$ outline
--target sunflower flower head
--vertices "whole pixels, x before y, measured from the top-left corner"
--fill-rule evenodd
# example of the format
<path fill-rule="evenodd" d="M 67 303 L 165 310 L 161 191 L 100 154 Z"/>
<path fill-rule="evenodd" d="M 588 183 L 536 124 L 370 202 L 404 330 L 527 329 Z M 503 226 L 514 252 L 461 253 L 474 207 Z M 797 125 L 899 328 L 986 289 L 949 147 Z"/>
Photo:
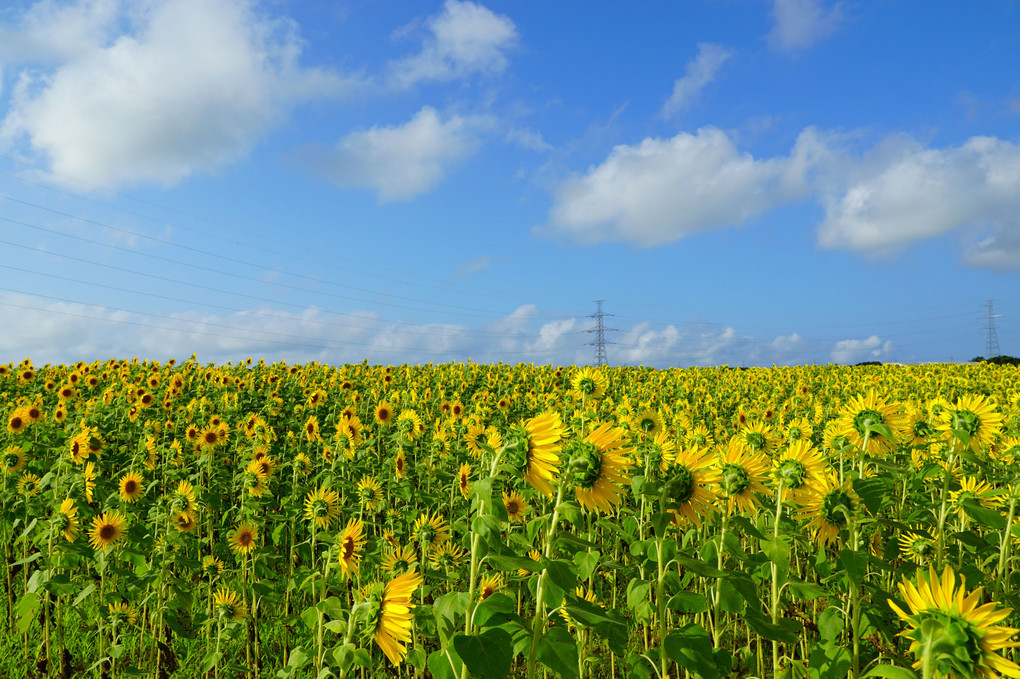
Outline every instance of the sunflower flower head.
<path fill-rule="evenodd" d="M 239 621 L 244 619 L 246 615 L 246 607 L 240 596 L 235 592 L 227 588 L 219 588 L 214 595 L 213 604 L 213 608 L 215 616 L 222 620 L 229 621 Z"/>
<path fill-rule="evenodd" d="M 628 473 L 633 464 L 632 454 L 634 449 L 628 445 L 625 431 L 604 422 L 582 440 L 570 442 L 565 450 L 570 454 L 569 462 L 570 482 L 575 488 L 576 497 L 584 510 L 595 510 L 608 513 L 622 501 L 622 486 L 630 483 Z"/>
<path fill-rule="evenodd" d="M 105 552 L 122 540 L 125 536 L 126 518 L 116 511 L 111 511 L 103 514 L 93 519 L 92 527 L 89 540 L 94 549 L 101 549 Z"/>
<path fill-rule="evenodd" d="M 365 545 L 364 526 L 360 520 L 350 519 L 337 542 L 338 558 L 340 569 L 345 575 L 349 579 L 358 573 L 362 551 Z"/>
<path fill-rule="evenodd" d="M 308 493 L 305 500 L 305 518 L 310 522 L 314 522 L 319 528 L 328 529 L 339 515 L 340 496 L 338 492 L 328 488 L 319 488 Z"/>
<path fill-rule="evenodd" d="M 58 511 L 54 515 L 54 520 L 57 528 L 68 542 L 74 542 L 78 532 L 78 524 L 77 514 L 78 510 L 72 498 L 68 497 L 62 503 Z"/>
<path fill-rule="evenodd" d="M 548 497 L 552 496 L 553 492 L 552 482 L 560 464 L 558 453 L 561 449 L 564 430 L 558 414 L 554 412 L 547 412 L 511 428 L 506 438 L 506 449 L 511 467 L 522 476 L 537 491 Z"/>
<path fill-rule="evenodd" d="M 932 565 L 926 573 L 919 573 L 916 584 L 905 578 L 899 585 L 899 590 L 909 608 L 909 613 L 891 601 L 890 606 L 908 627 L 900 634 L 911 641 L 909 651 L 916 659 L 913 668 L 921 669 L 926 663 L 934 670 L 933 676 L 941 678 L 966 677 L 989 679 L 996 677 L 1020 677 L 1020 666 L 998 654 L 1001 650 L 1020 646 L 1020 642 L 1010 640 L 1019 630 L 998 625 L 1011 614 L 1011 609 L 998 607 L 995 603 L 981 604 L 983 588 L 965 593 L 965 578 L 961 575 L 957 586 L 956 573 L 947 565 L 940 577 Z"/>
<path fill-rule="evenodd" d="M 411 630 L 414 605 L 411 601 L 414 591 L 422 582 L 422 578 L 413 570 L 396 577 L 381 587 L 377 585 L 369 588 L 366 599 L 367 607 L 367 616 L 366 635 L 371 637 L 394 666 L 399 666 L 407 654 L 406 646 L 411 640 Z"/>

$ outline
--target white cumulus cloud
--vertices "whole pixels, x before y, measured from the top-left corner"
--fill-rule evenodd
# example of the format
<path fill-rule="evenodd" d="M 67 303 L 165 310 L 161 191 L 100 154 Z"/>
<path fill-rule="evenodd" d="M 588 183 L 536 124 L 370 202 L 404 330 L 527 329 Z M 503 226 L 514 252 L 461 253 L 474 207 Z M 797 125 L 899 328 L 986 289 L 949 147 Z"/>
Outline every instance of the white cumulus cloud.
<path fill-rule="evenodd" d="M 455 0 L 446 0 L 442 12 L 426 21 L 429 33 L 419 54 L 392 63 L 389 76 L 394 87 L 405 88 L 423 81 L 445 81 L 460 78 L 476 73 L 498 74 L 508 67 L 507 53 L 515 47 L 518 37 L 516 26 L 509 18 L 495 13 L 480 4 Z"/>
<path fill-rule="evenodd" d="M 836 363 L 845 364 L 857 363 L 862 361 L 881 360 L 888 357 L 895 348 L 892 342 L 888 340 L 884 341 L 876 335 L 863 339 L 848 339 L 837 341 L 830 353 L 831 360 Z"/>
<path fill-rule="evenodd" d="M 691 105 L 696 100 L 703 88 L 713 81 L 722 65 L 734 55 L 734 51 L 721 45 L 709 43 L 699 43 L 697 57 L 687 64 L 684 76 L 675 81 L 672 94 L 663 106 L 662 116 L 667 118 L 675 115 Z"/>
<path fill-rule="evenodd" d="M 557 187 L 548 225 L 540 230 L 563 235 L 580 242 L 622 241 L 644 246 L 662 245 L 705 230 L 738 225 L 772 207 L 808 196 L 808 176 L 825 146 L 811 127 L 802 132 L 789 156 L 759 159 L 739 150 L 725 132 L 708 126 L 692 134 L 683 132 L 669 139 L 647 138 L 636 145 L 617 145 L 602 163 L 589 169 L 583 176 L 566 180 Z"/>
<path fill-rule="evenodd" d="M 46 68 L 20 70 L 11 105 L 0 127 L 0 141 L 10 145 L 25 140 L 35 152 L 48 159 L 54 174 L 108 187 L 141 182 L 173 184 L 193 173 L 210 170 L 241 157 L 297 103 L 310 98 L 337 95 L 349 83 L 334 73 L 300 66 L 301 41 L 292 22 L 255 12 L 247 0 L 161 0 L 111 11 L 111 3 L 83 2 L 62 9 L 47 1 L 34 6 L 21 22 L 32 30 L 16 49 L 19 58 L 56 61 Z M 68 35 L 66 45 L 59 42 L 60 35 Z"/>
<path fill-rule="evenodd" d="M 822 0 L 773 0 L 773 11 L 774 27 L 767 37 L 771 48 L 782 51 L 792 51 L 806 48 L 833 32 L 843 19 L 839 3 L 827 8 Z"/>
<path fill-rule="evenodd" d="M 443 119 L 434 108 L 425 106 L 409 122 L 395 126 L 378 126 L 353 132 L 342 138 L 335 147 L 328 149 L 304 148 L 298 154 L 296 159 L 316 174 L 341 186 L 376 190 L 380 202 L 407 200 L 432 189 L 444 178 L 450 166 L 472 153 L 479 143 L 479 134 L 491 124 L 487 117 L 453 115 Z"/>
<path fill-rule="evenodd" d="M 818 231 L 818 242 L 821 247 L 843 249 L 867 255 L 891 254 L 913 243 L 971 226 L 991 231 L 965 255 L 973 265 L 1020 268 L 1020 145 L 991 137 L 973 137 L 960 146 L 940 149 L 927 148 L 910 139 L 889 139 L 859 161 L 846 160 L 849 166 L 842 177 L 830 177 L 838 187 L 824 195 L 825 218 Z"/>

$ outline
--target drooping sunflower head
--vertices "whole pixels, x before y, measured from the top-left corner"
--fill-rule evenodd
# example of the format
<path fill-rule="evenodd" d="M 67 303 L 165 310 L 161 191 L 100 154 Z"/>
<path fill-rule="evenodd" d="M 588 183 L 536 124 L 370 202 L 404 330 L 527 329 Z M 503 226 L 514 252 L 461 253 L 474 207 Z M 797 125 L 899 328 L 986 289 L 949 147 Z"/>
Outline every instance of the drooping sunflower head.
<path fill-rule="evenodd" d="M 398 667 L 408 652 L 406 646 L 411 640 L 411 630 L 414 605 L 411 600 L 415 590 L 423 581 L 416 571 L 413 570 L 391 579 L 384 587 L 370 586 L 365 593 L 365 599 L 368 606 L 366 630 L 393 665 Z"/>
<path fill-rule="evenodd" d="M 116 602 L 108 605 L 108 613 L 110 624 L 115 628 L 122 628 L 126 626 L 135 624 L 137 617 L 137 612 L 128 604 L 124 602 Z"/>
<path fill-rule="evenodd" d="M 458 569 L 467 554 L 465 549 L 451 541 L 447 541 L 439 544 L 431 548 L 428 553 L 429 563 L 437 570 L 441 570 L 445 572 L 449 572 Z"/>
<path fill-rule="evenodd" d="M 898 589 L 910 610 L 906 611 L 890 600 L 889 605 L 907 626 L 901 635 L 912 641 L 908 651 L 916 658 L 913 668 L 920 669 L 927 659 L 935 677 L 971 677 L 985 679 L 1000 677 L 1020 677 L 1020 666 L 1000 655 L 999 651 L 1020 645 L 1012 639 L 1020 630 L 998 625 L 1009 617 L 1011 609 L 998 607 L 995 602 L 982 604 L 982 588 L 966 593 L 965 578 L 961 575 L 957 586 L 956 575 L 948 565 L 940 577 L 932 565 L 926 572 L 919 571 L 916 584 L 905 577 Z"/>
<path fill-rule="evenodd" d="M 564 430 L 558 414 L 554 412 L 547 412 L 528 420 L 523 424 L 512 427 L 506 437 L 506 451 L 510 466 L 526 480 L 535 489 L 548 497 L 553 494 L 552 481 L 560 463 L 558 453 L 561 449 Z"/>
<path fill-rule="evenodd" d="M 180 480 L 175 490 L 170 496 L 169 505 L 171 512 L 177 513 L 186 512 L 196 515 L 198 507 L 194 487 L 188 480 Z"/>

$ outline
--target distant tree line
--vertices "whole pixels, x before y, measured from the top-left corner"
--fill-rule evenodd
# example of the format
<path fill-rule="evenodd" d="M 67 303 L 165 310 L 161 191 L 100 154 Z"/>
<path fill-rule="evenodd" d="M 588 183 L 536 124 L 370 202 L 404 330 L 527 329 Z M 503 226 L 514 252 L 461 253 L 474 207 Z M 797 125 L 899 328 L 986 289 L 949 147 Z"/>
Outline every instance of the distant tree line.
<path fill-rule="evenodd" d="M 979 363 L 982 362 L 1000 365 L 1009 365 L 1016 366 L 1020 365 L 1020 358 L 1005 355 L 1002 355 L 990 358 L 986 358 L 982 356 L 977 356 L 971 359 L 971 362 Z"/>

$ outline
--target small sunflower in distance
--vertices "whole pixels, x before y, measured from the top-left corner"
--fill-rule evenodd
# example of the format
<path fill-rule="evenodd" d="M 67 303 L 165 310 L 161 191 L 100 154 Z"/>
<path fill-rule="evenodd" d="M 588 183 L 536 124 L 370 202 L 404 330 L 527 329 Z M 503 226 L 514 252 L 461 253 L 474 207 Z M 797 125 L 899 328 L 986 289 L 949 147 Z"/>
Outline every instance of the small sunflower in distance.
<path fill-rule="evenodd" d="M 591 366 L 584 366 L 573 375 L 571 382 L 572 387 L 586 398 L 596 400 L 602 398 L 608 385 L 608 381 L 604 374 L 599 370 Z"/>
<path fill-rule="evenodd" d="M 526 516 L 531 509 L 527 502 L 518 492 L 515 491 L 508 495 L 505 491 L 502 495 L 503 500 L 507 513 L 509 523 L 520 523 L 524 521 Z"/>
<path fill-rule="evenodd" d="M 458 473 L 458 487 L 461 494 L 464 499 L 468 499 L 470 494 L 470 477 L 471 469 L 469 464 L 465 462 L 461 466 Z"/>
<path fill-rule="evenodd" d="M 373 477 L 364 475 L 358 483 L 357 492 L 360 503 L 366 512 L 375 512 L 380 508 L 382 501 L 382 493 L 380 483 Z"/>
<path fill-rule="evenodd" d="M 653 439 L 664 430 L 664 424 L 663 419 L 657 410 L 651 408 L 647 408 L 643 410 L 634 418 L 633 423 L 638 432 L 649 438 Z"/>
<path fill-rule="evenodd" d="M 227 588 L 219 588 L 214 595 L 213 604 L 213 608 L 215 616 L 222 620 L 229 621 L 239 621 L 245 618 L 246 614 L 246 606 L 237 593 Z"/>
<path fill-rule="evenodd" d="M 340 569 L 345 575 L 349 579 L 358 572 L 361 553 L 365 545 L 364 528 L 363 523 L 356 519 L 350 519 L 337 542 L 338 547 L 338 557 Z"/>
<path fill-rule="evenodd" d="M 136 472 L 128 472 L 122 476 L 119 483 L 121 499 L 127 503 L 134 503 L 142 494 L 144 489 L 142 476 Z"/>
<path fill-rule="evenodd" d="M 223 573 L 225 566 L 222 560 L 213 555 L 207 555 L 203 557 L 201 564 L 203 574 L 210 578 L 214 578 Z"/>
<path fill-rule="evenodd" d="M 981 604 L 983 587 L 966 594 L 964 576 L 960 575 L 958 587 L 955 572 L 947 565 L 940 577 L 932 565 L 926 573 L 919 572 L 916 585 L 906 578 L 899 584 L 899 590 L 909 608 L 909 613 L 890 600 L 889 606 L 909 627 L 899 634 L 912 641 L 908 651 L 916 658 L 913 667 L 920 670 L 927 663 L 934 677 L 990 679 L 998 677 L 1020 677 L 1020 666 L 1000 655 L 999 651 L 1020 646 L 1020 642 L 1011 640 L 1019 630 L 998 625 L 1010 616 L 1011 608 L 999 608 L 996 603 Z"/>
<path fill-rule="evenodd" d="M 38 491 L 40 480 L 38 476 L 32 473 L 28 473 L 21 476 L 17 484 L 18 492 L 23 495 L 30 496 L 35 495 Z"/>
<path fill-rule="evenodd" d="M 449 572 L 458 568 L 467 554 L 466 550 L 451 541 L 447 541 L 439 544 L 430 549 L 428 555 L 429 563 L 437 570 L 441 570 L 445 572 Z"/>
<path fill-rule="evenodd" d="M 478 602 L 483 601 L 492 595 L 502 590 L 505 586 L 502 574 L 498 573 L 486 574 L 481 577 L 478 587 Z"/>
<path fill-rule="evenodd" d="M 137 613 L 129 604 L 122 602 L 117 602 L 108 605 L 108 613 L 111 624 L 115 627 L 121 627 L 127 625 L 133 625 L 136 621 L 137 617 Z"/>
<path fill-rule="evenodd" d="M 418 559 L 416 550 L 410 545 L 398 546 L 387 548 L 382 558 L 381 567 L 383 571 L 389 575 L 398 575 L 413 570 L 418 565 Z M 450 543 L 442 543 L 445 545 Z"/>
<path fill-rule="evenodd" d="M 313 522 L 320 528 L 328 529 L 339 515 L 340 498 L 337 491 L 326 488 L 318 488 L 307 495 L 304 505 L 305 509 L 305 516 L 308 521 Z"/>
<path fill-rule="evenodd" d="M 247 555 L 251 553 L 257 545 L 258 530 L 254 524 L 246 522 L 242 522 L 233 530 L 228 533 L 228 546 L 238 555 Z"/>
<path fill-rule="evenodd" d="M 436 513 L 432 514 L 421 514 L 415 522 L 411 534 L 413 540 L 423 548 L 429 548 L 450 540 L 450 529 L 442 515 Z"/>
<path fill-rule="evenodd" d="M 394 417 L 394 411 L 392 406 L 387 402 L 382 400 L 375 409 L 374 416 L 376 421 L 380 426 L 385 426 L 392 422 Z"/>
<path fill-rule="evenodd" d="M 936 554 L 937 549 L 935 541 L 928 535 L 926 529 L 919 525 L 910 526 L 909 531 L 902 534 L 898 537 L 899 550 L 904 559 L 922 565 L 929 563 Z"/>
<path fill-rule="evenodd" d="M 104 552 L 108 550 L 124 537 L 127 521 L 119 512 L 111 511 L 103 514 L 93 519 L 89 542 L 95 550 L 102 549 Z"/>
<path fill-rule="evenodd" d="M 24 468 L 27 458 L 25 451 L 19 446 L 15 445 L 11 445 L 3 452 L 3 469 L 6 474 L 12 474 L 20 472 Z"/>
<path fill-rule="evenodd" d="M 836 435 L 845 435 L 852 445 L 871 454 L 884 454 L 894 449 L 897 444 L 896 437 L 907 428 L 907 417 L 901 413 L 898 405 L 878 396 L 873 388 L 864 396 L 857 395 L 851 398 L 836 421 Z M 880 426 L 887 427 L 892 436 L 875 428 Z"/>
<path fill-rule="evenodd" d="M 78 532 L 77 508 L 72 498 L 69 497 L 64 500 L 55 516 L 57 523 L 57 528 L 68 542 L 74 542 Z"/>

